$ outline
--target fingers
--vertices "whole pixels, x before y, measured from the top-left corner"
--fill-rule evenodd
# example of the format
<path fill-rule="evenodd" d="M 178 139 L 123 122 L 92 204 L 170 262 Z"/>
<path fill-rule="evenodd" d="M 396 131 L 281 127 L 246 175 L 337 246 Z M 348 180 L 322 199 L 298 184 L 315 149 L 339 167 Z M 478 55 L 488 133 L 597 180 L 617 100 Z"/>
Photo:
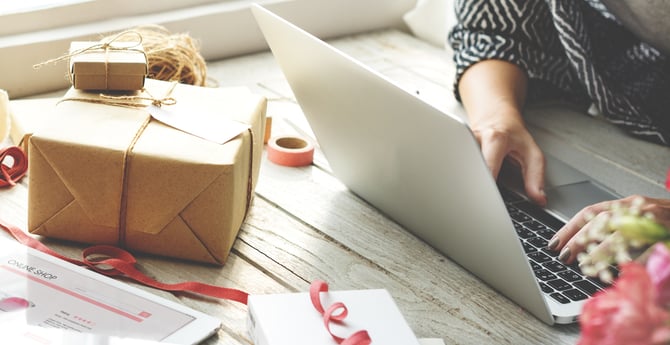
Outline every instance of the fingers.
<path fill-rule="evenodd" d="M 545 206 L 547 201 L 544 191 L 545 160 L 542 152 L 528 132 L 524 128 L 518 132 L 512 132 L 498 131 L 490 129 L 489 130 L 474 132 L 480 143 L 483 157 L 493 176 L 497 178 L 504 160 L 506 157 L 510 157 L 521 169 L 527 196 L 533 201 L 541 206 Z"/>
<path fill-rule="evenodd" d="M 651 216 L 660 224 L 670 229 L 670 199 L 656 199 L 634 195 L 622 199 L 602 202 L 586 207 L 579 212 L 559 230 L 555 236 L 549 241 L 548 249 L 556 251 L 559 251 L 559 259 L 568 264 L 574 262 L 578 254 L 584 251 L 589 244 L 589 241 L 593 241 L 595 236 L 586 236 L 596 228 L 607 226 L 614 208 L 621 207 L 632 209 L 642 215 Z"/>
<path fill-rule="evenodd" d="M 544 156 L 539 148 L 535 145 L 528 147 L 528 153 L 522 158 L 517 159 L 521 164 L 525 190 L 528 197 L 537 204 L 543 207 L 547 205 L 547 199 L 544 190 L 545 166 L 545 161 Z"/>
<path fill-rule="evenodd" d="M 560 252 L 559 259 L 565 263 L 569 264 L 573 262 L 578 254 L 585 248 L 576 241 L 575 236 L 581 231 L 587 231 L 589 222 L 595 218 L 599 214 L 609 209 L 611 202 L 607 201 L 586 207 L 580 211 L 561 228 L 553 237 L 549 242 L 548 249 Z"/>
<path fill-rule="evenodd" d="M 640 213 L 644 215 L 650 215 L 660 224 L 664 226 L 668 229 L 670 229 L 670 199 L 657 199 L 651 198 L 635 195 L 626 199 L 631 199 L 631 202 L 636 199 L 641 201 L 640 209 Z"/>

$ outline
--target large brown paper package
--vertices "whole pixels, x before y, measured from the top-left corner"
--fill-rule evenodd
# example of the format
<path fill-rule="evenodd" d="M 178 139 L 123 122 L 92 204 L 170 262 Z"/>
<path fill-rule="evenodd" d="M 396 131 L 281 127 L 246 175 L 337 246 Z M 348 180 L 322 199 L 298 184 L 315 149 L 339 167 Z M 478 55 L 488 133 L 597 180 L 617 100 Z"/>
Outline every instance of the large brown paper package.
<path fill-rule="evenodd" d="M 153 96 L 168 94 L 178 102 L 193 106 L 194 111 L 207 109 L 229 119 L 248 124 L 250 128 L 224 144 L 218 144 L 181 131 L 150 118 L 147 108 L 135 108 L 91 103 L 90 98 L 99 101 L 101 96 L 71 89 L 56 107 L 52 118 L 57 119 L 42 128 L 30 138 L 29 185 L 29 231 L 34 234 L 86 243 L 119 245 L 130 250 L 217 264 L 224 264 L 249 207 L 259 170 L 265 119 L 266 99 L 241 88 L 206 88 L 180 84 L 169 94 L 170 83 L 147 79 L 147 88 Z"/>
<path fill-rule="evenodd" d="M 28 148 L 29 139 L 36 130 L 49 121 L 53 110 L 60 98 L 51 98 L 25 99 L 14 100 L 10 101 L 9 108 L 9 121 L 10 125 L 9 132 L 9 136 L 15 145 L 21 147 L 27 155 L 29 153 Z"/>

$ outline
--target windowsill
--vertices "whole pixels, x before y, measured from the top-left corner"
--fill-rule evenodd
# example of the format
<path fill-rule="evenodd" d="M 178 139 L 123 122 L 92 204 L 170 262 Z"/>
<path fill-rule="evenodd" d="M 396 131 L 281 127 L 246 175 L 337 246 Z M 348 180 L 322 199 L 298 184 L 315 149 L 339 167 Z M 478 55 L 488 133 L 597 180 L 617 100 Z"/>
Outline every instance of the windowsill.
<path fill-rule="evenodd" d="M 173 32 L 187 32 L 201 43 L 201 52 L 206 60 L 215 60 L 265 50 L 267 46 L 248 8 L 249 1 L 242 0 L 234 3 L 226 2 L 155 14 L 115 19 L 100 22 L 26 34 L 7 36 L 0 38 L 0 54 L 3 58 L 3 63 L 0 67 L 0 88 L 7 90 L 13 99 L 63 89 L 69 85 L 65 63 L 46 66 L 35 71 L 32 65 L 59 56 L 66 52 L 71 41 L 82 40 L 95 40 L 107 33 L 120 31 L 137 25 L 151 23 L 163 25 Z M 404 28 L 401 16 L 415 6 L 415 0 L 395 1 L 391 4 L 386 0 L 371 0 L 362 2 L 357 0 L 280 0 L 268 2 L 265 6 L 308 30 L 319 37 L 327 38 L 389 27 Z"/>

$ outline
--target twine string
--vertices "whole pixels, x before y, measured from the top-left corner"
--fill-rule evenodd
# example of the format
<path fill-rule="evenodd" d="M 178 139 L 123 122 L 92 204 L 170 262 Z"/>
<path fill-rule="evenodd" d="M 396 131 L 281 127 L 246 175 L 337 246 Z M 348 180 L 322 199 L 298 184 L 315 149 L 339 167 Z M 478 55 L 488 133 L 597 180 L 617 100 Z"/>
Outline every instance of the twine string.
<path fill-rule="evenodd" d="M 135 50 L 142 51 L 146 58 L 149 78 L 166 81 L 175 81 L 185 84 L 200 86 L 215 86 L 217 82 L 208 79 L 206 62 L 200 52 L 199 45 L 197 41 L 187 34 L 180 33 L 172 34 L 166 28 L 159 25 L 143 25 L 103 38 L 99 44 L 76 50 L 62 56 L 36 64 L 32 67 L 38 69 L 48 64 L 56 63 L 93 50 Z M 113 45 L 116 42 L 132 42 L 136 45 L 126 46 Z M 141 43 L 143 50 L 136 49 Z M 71 71 L 68 76 L 72 82 Z"/>
<path fill-rule="evenodd" d="M 200 86 L 208 86 L 206 62 L 199 51 L 199 43 L 187 34 L 179 33 L 174 34 L 169 32 L 165 27 L 158 25 L 143 25 L 132 28 L 132 30 L 139 33 L 143 38 L 143 46 L 148 62 L 148 77 L 154 79 L 166 81 L 176 81 L 185 84 Z"/>
<path fill-rule="evenodd" d="M 140 32 L 133 30 L 127 30 L 110 37 L 104 38 L 99 43 L 83 48 L 77 49 L 58 57 L 33 65 L 33 68 L 38 69 L 49 64 L 54 64 L 64 60 L 68 60 L 74 57 L 91 51 L 104 50 L 106 54 L 109 50 L 116 51 L 135 51 L 144 53 L 143 49 L 139 49 L 136 47 L 142 46 L 143 38 Z M 114 45 L 115 42 L 130 42 L 125 38 L 128 36 L 134 36 L 137 40 L 135 44 L 131 45 Z"/>
<path fill-rule="evenodd" d="M 159 98 L 155 97 L 145 88 L 142 89 L 139 94 L 133 95 L 111 95 L 102 93 L 98 94 L 99 98 L 75 97 L 66 97 L 60 100 L 57 104 L 68 101 L 74 101 L 123 107 L 136 108 L 143 108 L 149 105 L 153 105 L 158 107 L 165 106 L 175 105 L 178 101 L 171 95 L 178 83 L 174 81 L 163 97 Z"/>

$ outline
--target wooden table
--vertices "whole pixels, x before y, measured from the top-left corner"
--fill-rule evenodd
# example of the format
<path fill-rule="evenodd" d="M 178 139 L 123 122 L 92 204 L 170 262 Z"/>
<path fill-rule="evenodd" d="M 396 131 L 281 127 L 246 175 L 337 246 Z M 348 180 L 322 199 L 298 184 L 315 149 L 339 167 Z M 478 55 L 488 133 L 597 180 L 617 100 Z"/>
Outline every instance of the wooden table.
<path fill-rule="evenodd" d="M 317 151 L 314 166 L 291 168 L 276 165 L 263 158 L 260 176 L 253 205 L 225 267 L 216 267 L 138 254 L 141 270 L 164 282 L 195 280 L 244 290 L 256 294 L 306 291 L 311 281 L 321 279 L 328 281 L 332 290 L 387 288 L 417 336 L 443 338 L 447 344 L 575 344 L 578 337 L 578 326 L 547 326 L 438 252 L 403 229 L 347 190 L 331 173 L 323 156 Z M 622 135 L 599 119 L 588 117 L 573 111 L 557 111 L 553 108 L 538 107 L 528 111 L 531 129 L 544 149 L 564 160 L 579 164 L 586 172 L 603 179 L 607 185 L 623 194 L 640 193 L 657 196 L 668 196 L 662 186 L 665 172 L 670 164 L 670 152 L 667 148 L 640 142 Z M 334 40 L 333 44 L 376 69 L 442 110 L 463 114 L 451 93 L 453 68 L 449 52 L 429 45 L 399 31 L 387 30 Z M 271 54 L 267 52 L 210 63 L 209 73 L 222 87 L 244 85 L 269 98 L 268 114 L 273 118 L 273 134 L 296 134 L 312 135 L 291 92 Z M 220 318 L 223 324 L 217 335 L 207 340 L 205 344 L 249 344 L 246 328 L 247 308 L 234 302 L 203 300 L 141 288 Z M 18 187 L 0 191 L 0 216 L 25 228 L 27 216 L 27 178 Z M 47 240 L 51 246 L 67 255 L 78 256 L 82 246 Z"/>

